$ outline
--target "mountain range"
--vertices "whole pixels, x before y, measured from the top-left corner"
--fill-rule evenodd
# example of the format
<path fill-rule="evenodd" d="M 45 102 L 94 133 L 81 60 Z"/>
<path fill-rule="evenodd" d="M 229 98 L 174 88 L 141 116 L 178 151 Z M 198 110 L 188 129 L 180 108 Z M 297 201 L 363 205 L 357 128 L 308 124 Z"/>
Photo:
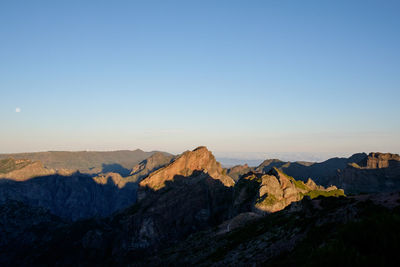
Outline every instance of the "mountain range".
<path fill-rule="evenodd" d="M 391 265 L 398 257 L 392 254 L 400 246 L 400 232 L 396 226 L 400 221 L 400 155 L 385 153 L 356 154 L 348 158 L 334 158 L 321 163 L 305 162 L 284 162 L 277 159 L 266 160 L 257 166 L 240 165 L 225 169 L 205 146 L 177 155 L 160 152 L 131 151 L 129 159 L 122 159 L 121 152 L 117 151 L 113 160 L 109 151 L 101 158 L 102 152 L 66 152 L 83 154 L 84 162 L 80 163 L 68 160 L 64 165 L 56 152 L 54 159 L 46 153 L 46 163 L 37 160 L 39 155 L 25 154 L 26 158 L 5 156 L 0 162 L 0 247 L 0 266 L 60 265 L 175 266 L 197 265 L 206 266 L 236 265 L 240 266 L 255 265 L 287 266 L 347 264 L 358 265 L 373 263 Z M 126 170 L 122 173 L 101 168 L 105 164 L 118 164 Z M 332 261 L 341 254 L 340 260 Z M 385 240 L 380 240 L 378 234 Z"/>
<path fill-rule="evenodd" d="M 400 159 L 399 155 L 387 153 L 372 153 L 367 154 L 365 153 L 357 153 L 348 158 L 332 158 L 322 162 L 317 163 L 311 162 L 285 162 L 278 159 L 268 159 L 264 161 L 257 167 L 250 167 L 247 165 L 238 165 L 228 169 L 228 174 L 236 180 L 244 174 L 251 171 L 266 173 L 273 168 L 277 168 L 290 175 L 300 180 L 305 181 L 310 178 L 318 184 L 325 186 L 334 185 L 343 189 L 348 194 L 372 193 L 377 192 L 388 192 L 399 189 L 400 173 L 399 169 Z"/>
<path fill-rule="evenodd" d="M 78 151 L 74 152 L 66 151 L 53 151 L 26 153 L 0 154 L 0 159 L 14 158 L 15 159 L 28 159 L 34 161 L 40 161 L 44 167 L 54 169 L 61 169 L 78 170 L 82 173 L 94 174 L 108 172 L 117 172 L 124 176 L 129 175 L 131 168 L 135 165 L 157 152 L 158 151 L 149 152 L 145 152 L 139 149 L 131 151 L 130 150 L 110 151 L 101 152 L 99 151 Z M 170 155 L 170 154 L 163 152 L 163 154 Z"/>

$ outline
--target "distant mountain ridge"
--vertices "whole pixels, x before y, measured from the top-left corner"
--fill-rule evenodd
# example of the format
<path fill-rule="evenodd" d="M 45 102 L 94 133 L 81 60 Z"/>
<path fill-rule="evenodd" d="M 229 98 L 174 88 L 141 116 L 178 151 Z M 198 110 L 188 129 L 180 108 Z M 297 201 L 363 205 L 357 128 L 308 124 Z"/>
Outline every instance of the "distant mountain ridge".
<path fill-rule="evenodd" d="M 23 159 L 19 159 L 7 158 L 0 160 L 0 178 L 4 178 L 11 179 L 15 181 L 25 181 L 32 178 L 36 177 L 50 175 L 55 174 L 59 171 L 53 169 L 45 168 L 40 161 L 34 161 Z M 58 172 L 65 174 L 70 172 L 66 170 L 62 169 Z"/>
<path fill-rule="evenodd" d="M 56 169 L 63 169 L 78 170 L 82 173 L 94 174 L 98 173 L 117 172 L 123 176 L 128 176 L 133 166 L 157 152 L 158 151 L 146 152 L 138 149 L 132 151 L 128 150 L 112 151 L 75 151 L 77 152 L 61 151 L 35 152 L 29 153 L 0 154 L 0 159 L 12 158 L 17 159 L 26 159 L 34 161 L 41 161 L 45 168 Z M 164 152 L 159 152 L 170 156 L 171 154 Z"/>
<path fill-rule="evenodd" d="M 338 185 L 346 191 L 353 194 L 385 192 L 392 192 L 400 189 L 400 156 L 396 154 L 386 153 L 376 153 L 372 152 L 361 160 L 357 162 L 348 164 L 345 168 L 338 171 L 333 177 L 329 179 L 330 183 Z"/>
<path fill-rule="evenodd" d="M 334 185 L 345 190 L 345 193 L 355 194 L 362 193 L 387 192 L 400 190 L 400 155 L 389 153 L 372 152 L 368 154 L 364 153 L 357 153 L 348 158 L 332 158 L 322 162 L 317 163 L 309 162 L 287 162 L 276 159 L 268 159 L 264 161 L 257 167 L 250 167 L 246 165 L 239 165 L 228 169 L 228 174 L 236 180 L 245 174 L 252 171 L 263 173 L 267 173 L 274 168 L 278 168 L 287 174 L 305 182 L 310 178 L 320 185 L 327 186 Z"/>

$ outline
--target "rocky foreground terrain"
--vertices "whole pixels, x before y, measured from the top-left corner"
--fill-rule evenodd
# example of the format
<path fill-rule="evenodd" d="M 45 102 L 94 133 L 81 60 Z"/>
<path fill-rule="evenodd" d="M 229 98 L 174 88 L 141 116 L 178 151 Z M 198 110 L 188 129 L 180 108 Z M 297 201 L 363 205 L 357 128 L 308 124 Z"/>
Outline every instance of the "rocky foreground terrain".
<path fill-rule="evenodd" d="M 266 160 L 258 167 L 238 166 L 228 169 L 223 168 L 206 147 L 199 147 L 192 151 L 187 151 L 177 156 L 161 153 L 153 153 L 140 162 L 133 164 L 126 175 L 114 172 L 103 172 L 90 175 L 67 169 L 52 169 L 37 161 L 8 158 L 0 161 L 0 266 L 70 265 L 157 266 L 186 266 L 190 265 L 211 266 L 233 265 L 238 266 L 259 265 L 282 266 L 353 265 L 357 266 L 374 265 L 395 266 L 399 259 L 397 251 L 400 247 L 400 197 L 399 156 L 394 154 L 357 154 L 347 159 L 334 159 L 319 163 L 284 163 L 278 160 Z M 327 174 L 305 179 L 307 174 L 323 173 L 324 168 Z M 302 174 L 299 179 L 292 173 L 296 171 Z M 318 181 L 325 181 L 321 186 Z"/>

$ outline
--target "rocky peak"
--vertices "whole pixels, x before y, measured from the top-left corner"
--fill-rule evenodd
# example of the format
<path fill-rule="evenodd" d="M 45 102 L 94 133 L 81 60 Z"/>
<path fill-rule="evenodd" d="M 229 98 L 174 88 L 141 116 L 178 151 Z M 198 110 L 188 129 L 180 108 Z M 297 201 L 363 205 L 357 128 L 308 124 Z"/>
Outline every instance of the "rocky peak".
<path fill-rule="evenodd" d="M 362 167 L 369 169 L 375 169 L 386 168 L 390 166 L 391 164 L 396 163 L 394 164 L 399 164 L 400 160 L 400 156 L 397 154 L 386 153 L 372 152 L 367 157 L 360 161 L 359 165 Z"/>
<path fill-rule="evenodd" d="M 147 187 L 154 190 L 160 189 L 164 187 L 166 181 L 172 181 L 176 175 L 188 177 L 194 173 L 192 172 L 200 171 L 206 173 L 214 179 L 220 180 L 225 186 L 233 186 L 234 182 L 232 178 L 226 175 L 226 172 L 216 160 L 212 153 L 204 146 L 200 146 L 192 151 L 187 151 L 180 155 L 172 162 L 166 166 L 159 169 L 151 173 L 139 183 L 141 187 Z"/>

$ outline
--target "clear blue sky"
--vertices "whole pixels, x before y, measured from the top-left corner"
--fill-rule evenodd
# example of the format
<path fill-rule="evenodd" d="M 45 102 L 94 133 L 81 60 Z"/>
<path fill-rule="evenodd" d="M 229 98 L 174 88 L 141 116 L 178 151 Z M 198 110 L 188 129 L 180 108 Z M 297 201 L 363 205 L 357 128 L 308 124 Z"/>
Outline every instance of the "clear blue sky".
<path fill-rule="evenodd" d="M 253 152 L 277 152 L 342 153 L 378 151 L 400 152 L 400 1 L 138 1 L 0 1 L 0 152 L 71 150 L 155 149 L 178 152 L 204 144 L 218 154 L 233 152 L 249 155 Z"/>

